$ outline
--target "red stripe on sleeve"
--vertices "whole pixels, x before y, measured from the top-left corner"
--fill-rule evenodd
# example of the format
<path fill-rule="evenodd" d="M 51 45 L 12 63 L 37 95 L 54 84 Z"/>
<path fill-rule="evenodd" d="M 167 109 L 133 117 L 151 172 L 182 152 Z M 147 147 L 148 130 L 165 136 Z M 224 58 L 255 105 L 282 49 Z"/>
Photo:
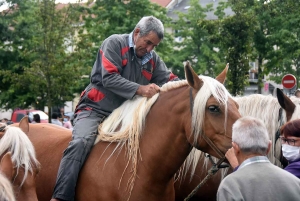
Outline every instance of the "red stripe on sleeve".
<path fill-rule="evenodd" d="M 109 61 L 105 56 L 101 50 L 100 51 L 100 52 L 102 56 L 102 64 L 106 70 L 110 73 L 118 73 L 119 75 L 119 72 L 116 66 Z"/>
<path fill-rule="evenodd" d="M 174 79 L 178 77 L 172 73 L 170 73 L 169 80 L 169 81 Z"/>
<path fill-rule="evenodd" d="M 122 57 L 127 51 L 128 53 L 129 48 L 130 47 L 125 47 L 123 48 L 122 48 L 121 53 Z"/>

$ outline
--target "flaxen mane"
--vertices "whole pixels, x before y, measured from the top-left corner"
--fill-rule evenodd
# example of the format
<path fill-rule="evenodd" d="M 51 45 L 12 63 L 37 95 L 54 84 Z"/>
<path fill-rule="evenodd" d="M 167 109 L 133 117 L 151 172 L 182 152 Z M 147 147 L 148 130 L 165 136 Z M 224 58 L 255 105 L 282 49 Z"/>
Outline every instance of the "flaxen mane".
<path fill-rule="evenodd" d="M 113 142 L 118 142 L 115 151 L 116 152 L 118 148 L 122 148 L 125 146 L 127 151 L 128 161 L 126 168 L 130 162 L 133 166 L 132 171 L 132 175 L 129 182 L 129 190 L 132 190 L 136 175 L 139 149 L 139 141 L 143 132 L 146 117 L 152 106 L 158 98 L 159 94 L 157 94 L 149 99 L 143 97 L 137 96 L 132 99 L 125 102 L 110 115 L 99 127 L 99 135 L 95 143 L 100 141 Z M 225 105 L 226 111 L 226 118 L 227 116 L 227 101 L 230 95 L 223 85 L 214 79 L 206 76 L 198 76 L 203 80 L 203 85 L 194 99 L 194 104 L 193 108 L 192 121 L 191 125 L 195 140 L 195 145 L 197 140 L 202 134 L 202 129 L 204 118 L 206 102 L 212 95 L 221 104 Z M 170 82 L 162 86 L 161 92 L 166 92 L 173 89 L 188 85 L 187 80 Z M 224 125 L 225 127 L 227 118 L 226 119 Z"/>
<path fill-rule="evenodd" d="M 279 111 L 281 107 L 278 102 L 277 98 L 274 97 L 270 95 L 253 94 L 253 95 L 246 96 L 242 97 L 235 97 L 236 102 L 239 104 L 239 111 L 242 116 L 249 116 L 256 117 L 262 120 L 267 128 L 270 140 L 272 141 L 272 148 L 269 153 L 268 157 L 273 164 L 277 163 L 274 155 L 275 139 L 275 134 L 276 132 L 285 121 L 286 123 L 286 117 L 284 109 L 281 116 L 279 112 Z"/>
<path fill-rule="evenodd" d="M 6 126 L 4 135 L 3 136 L 0 140 L 0 155 L 2 155 L 7 152 L 11 152 L 12 154 L 12 161 L 15 165 L 17 169 L 17 173 L 21 167 L 24 168 L 24 177 L 21 185 L 21 187 L 27 177 L 28 173 L 28 171 L 33 174 L 33 172 L 35 168 L 39 168 L 39 162 L 37 161 L 34 148 L 31 142 L 28 137 L 20 128 L 11 126 Z"/>

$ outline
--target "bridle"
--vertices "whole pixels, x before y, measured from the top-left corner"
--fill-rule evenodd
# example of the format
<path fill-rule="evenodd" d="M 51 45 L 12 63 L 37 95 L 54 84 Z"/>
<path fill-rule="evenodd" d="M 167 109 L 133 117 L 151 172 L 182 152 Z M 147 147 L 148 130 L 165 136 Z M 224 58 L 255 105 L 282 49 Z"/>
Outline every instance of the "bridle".
<path fill-rule="evenodd" d="M 203 133 L 202 137 L 211 148 L 216 152 L 220 159 L 219 159 L 217 163 L 214 163 L 214 162 L 208 154 L 207 154 L 209 158 L 213 165 L 209 171 L 208 169 L 208 173 L 207 175 L 195 188 L 184 200 L 184 201 L 188 201 L 191 197 L 193 197 L 200 187 L 204 185 L 206 181 L 212 177 L 219 169 L 224 168 L 229 166 L 227 165 L 222 165 L 226 157 L 225 156 L 215 144 Z M 193 94 L 192 95 L 193 88 L 190 88 L 190 94 L 189 92 L 190 100 L 190 109 L 191 115 L 192 115 L 194 103 Z M 225 135 L 226 137 L 231 138 L 229 137 Z"/>

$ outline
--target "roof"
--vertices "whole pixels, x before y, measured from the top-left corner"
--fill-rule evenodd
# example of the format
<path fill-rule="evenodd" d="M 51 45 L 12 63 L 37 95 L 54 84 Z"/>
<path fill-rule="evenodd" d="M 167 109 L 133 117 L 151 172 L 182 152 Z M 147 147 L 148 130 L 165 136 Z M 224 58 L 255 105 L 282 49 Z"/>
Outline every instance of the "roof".
<path fill-rule="evenodd" d="M 167 5 L 173 0 L 149 0 L 153 3 L 156 3 L 163 7 L 167 7 Z"/>
<path fill-rule="evenodd" d="M 167 15 L 174 20 L 177 20 L 178 18 L 178 14 L 177 16 L 176 12 L 187 13 L 190 6 L 190 0 L 182 0 L 180 3 L 176 4 L 173 8 L 168 10 L 168 14 Z M 220 0 L 199 0 L 199 4 L 203 7 L 206 7 L 206 5 L 211 4 L 213 4 L 214 9 L 216 9 L 218 5 L 218 1 Z M 210 12 L 208 12 L 207 15 L 206 19 L 210 20 L 217 19 L 217 16 L 214 15 L 214 11 Z M 228 15 L 233 15 L 234 13 L 230 8 L 226 8 L 228 9 L 225 9 L 225 14 Z M 228 0 L 224 0 L 222 1 L 226 1 Z"/>

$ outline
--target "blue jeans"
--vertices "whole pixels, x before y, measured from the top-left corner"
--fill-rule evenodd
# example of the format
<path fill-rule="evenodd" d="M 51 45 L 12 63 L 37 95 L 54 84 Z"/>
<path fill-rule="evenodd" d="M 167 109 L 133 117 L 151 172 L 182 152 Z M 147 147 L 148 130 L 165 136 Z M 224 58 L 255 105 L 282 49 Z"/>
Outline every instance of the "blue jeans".
<path fill-rule="evenodd" d="M 75 190 L 78 177 L 79 173 L 91 150 L 95 141 L 96 137 L 98 133 L 98 128 L 99 124 L 103 121 L 105 117 L 93 111 L 89 111 L 85 110 L 80 112 L 74 116 L 74 126 L 72 134 L 72 139 L 69 144 L 67 148 L 64 152 L 59 168 L 56 183 L 53 194 L 52 198 L 55 198 L 67 201 L 73 201 L 75 197 Z"/>

